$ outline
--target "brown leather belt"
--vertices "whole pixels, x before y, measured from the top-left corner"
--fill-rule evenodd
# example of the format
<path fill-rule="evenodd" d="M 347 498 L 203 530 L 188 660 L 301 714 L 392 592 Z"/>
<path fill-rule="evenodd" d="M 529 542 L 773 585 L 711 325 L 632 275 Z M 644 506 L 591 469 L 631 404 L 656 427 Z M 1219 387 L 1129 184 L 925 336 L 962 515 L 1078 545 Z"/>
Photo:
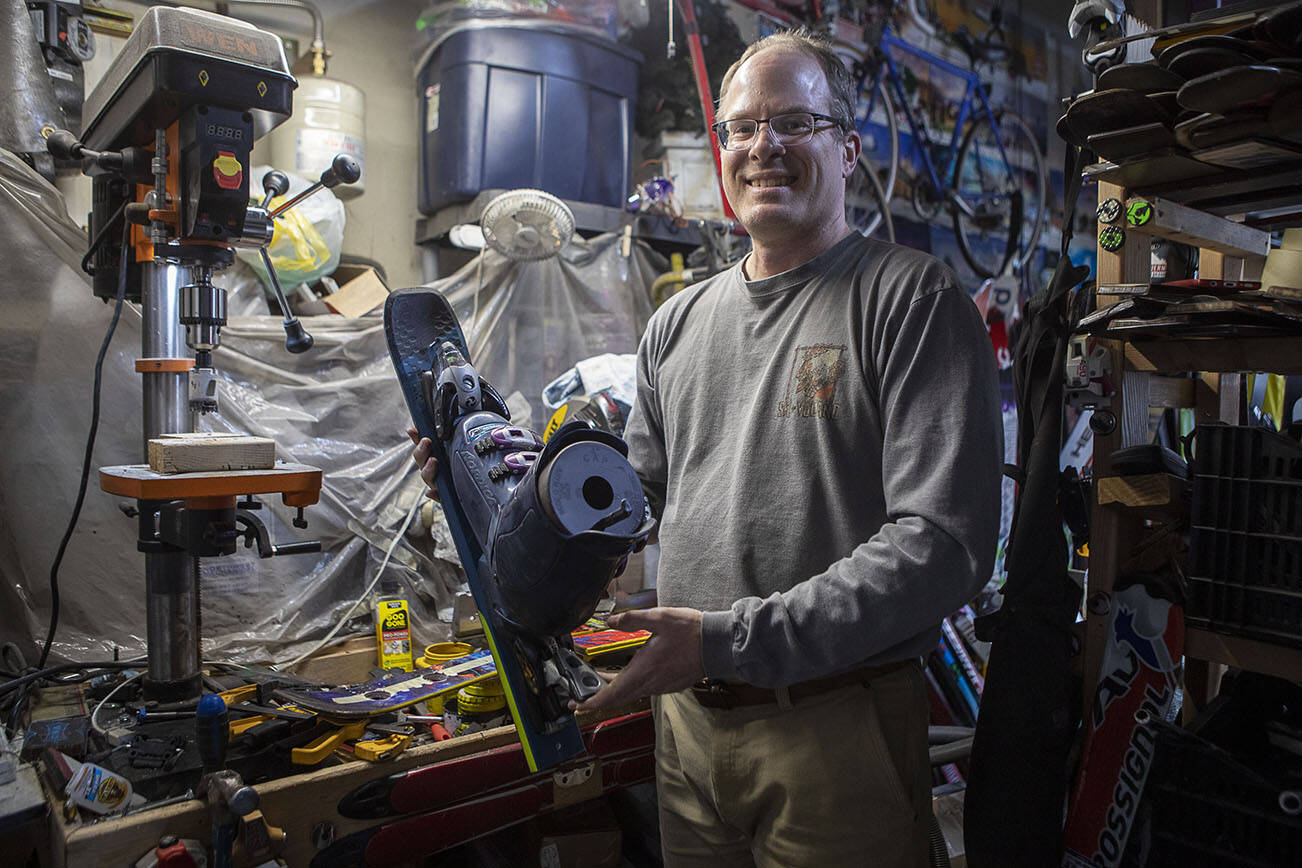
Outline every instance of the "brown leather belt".
<path fill-rule="evenodd" d="M 743 684 L 715 681 L 707 679 L 689 688 L 691 694 L 704 708 L 729 709 L 766 704 L 785 704 L 782 695 L 784 688 L 772 689 Z M 786 703 L 794 703 L 838 688 L 855 684 L 863 684 L 918 663 L 917 659 L 911 658 L 877 666 L 866 666 L 835 675 L 793 684 L 785 688 Z"/>

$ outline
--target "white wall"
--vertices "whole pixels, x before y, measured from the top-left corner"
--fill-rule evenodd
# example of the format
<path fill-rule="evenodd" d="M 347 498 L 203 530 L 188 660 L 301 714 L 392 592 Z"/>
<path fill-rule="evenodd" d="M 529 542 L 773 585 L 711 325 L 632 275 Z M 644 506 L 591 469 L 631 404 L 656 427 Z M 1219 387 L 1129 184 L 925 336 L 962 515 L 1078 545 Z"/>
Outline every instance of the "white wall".
<path fill-rule="evenodd" d="M 429 0 L 373 0 L 369 2 L 321 0 L 317 4 L 324 16 L 326 45 L 333 53 L 327 74 L 361 89 L 366 97 L 366 168 L 364 196 L 344 201 L 347 220 L 343 253 L 374 259 L 384 266 L 392 289 L 417 284 L 421 279 L 420 250 L 414 243 L 414 227 L 417 217 L 418 125 L 413 53 L 418 40 L 414 22 Z M 260 7 L 234 2 L 227 7 L 233 15 L 282 36 L 296 37 L 305 52 L 311 40 L 311 18 L 307 13 L 288 7 Z M 96 33 L 97 53 L 86 67 L 86 90 L 89 95 L 125 41 Z M 90 208 L 90 181 L 85 177 L 60 178 L 58 185 L 69 201 L 69 214 L 82 225 Z M 109 0 L 101 5 L 138 16 L 151 4 Z M 254 150 L 254 164 L 268 162 L 268 145 L 264 139 Z"/>

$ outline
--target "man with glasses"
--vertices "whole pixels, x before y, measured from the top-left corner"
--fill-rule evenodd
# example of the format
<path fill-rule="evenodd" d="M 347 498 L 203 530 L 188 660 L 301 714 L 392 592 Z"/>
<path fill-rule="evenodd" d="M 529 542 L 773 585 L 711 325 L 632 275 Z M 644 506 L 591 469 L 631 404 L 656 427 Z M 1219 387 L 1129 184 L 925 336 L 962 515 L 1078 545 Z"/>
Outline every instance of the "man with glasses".
<path fill-rule="evenodd" d="M 657 724 L 657 782 L 663 852 L 667 866 L 925 866 L 931 809 L 922 656 L 936 646 L 941 619 L 970 599 L 991 575 L 999 517 L 1001 426 L 993 352 L 975 307 L 950 271 L 930 256 L 854 234 L 844 218 L 845 185 L 861 150 L 853 122 L 855 83 L 829 45 L 804 31 L 774 35 L 752 45 L 723 77 L 718 124 L 725 192 L 754 249 L 738 266 L 674 295 L 653 317 L 638 351 L 638 396 L 625 433 L 631 456 L 660 520 L 659 607 L 611 617 L 611 625 L 654 632 L 621 673 L 581 708 L 610 708 L 651 695 Z"/>
<path fill-rule="evenodd" d="M 751 45 L 723 78 L 717 125 L 725 192 L 754 249 L 737 267 L 678 293 L 656 312 L 638 351 L 638 396 L 625 433 L 632 460 L 660 517 L 659 608 L 614 617 L 620 629 L 652 629 L 653 637 L 585 708 L 611 707 L 652 694 L 657 724 L 657 781 L 663 850 L 668 866 L 918 866 L 927 864 L 931 777 L 927 754 L 927 709 L 920 658 L 936 645 L 941 619 L 972 598 L 991 575 L 1000 512 L 1001 424 L 995 365 L 988 337 L 974 305 L 949 270 L 931 256 L 858 236 L 845 222 L 845 186 L 861 151 L 854 125 L 855 81 L 827 43 L 801 31 L 773 35 Z"/>

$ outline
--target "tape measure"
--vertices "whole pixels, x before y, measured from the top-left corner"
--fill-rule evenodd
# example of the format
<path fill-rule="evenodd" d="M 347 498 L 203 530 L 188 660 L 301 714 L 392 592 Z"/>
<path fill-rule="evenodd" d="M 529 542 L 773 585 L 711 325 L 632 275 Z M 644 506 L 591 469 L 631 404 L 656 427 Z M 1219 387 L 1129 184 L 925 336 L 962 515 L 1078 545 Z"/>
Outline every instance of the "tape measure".
<path fill-rule="evenodd" d="M 506 706 L 504 690 L 499 679 L 495 677 L 469 684 L 457 691 L 457 707 L 460 714 L 464 717 L 468 715 L 485 714 L 502 711 Z"/>
<path fill-rule="evenodd" d="M 506 703 L 504 691 L 499 678 L 494 677 L 469 684 L 457 691 L 455 698 L 444 702 L 444 725 L 451 730 L 454 736 L 460 736 L 500 725 L 506 720 Z"/>

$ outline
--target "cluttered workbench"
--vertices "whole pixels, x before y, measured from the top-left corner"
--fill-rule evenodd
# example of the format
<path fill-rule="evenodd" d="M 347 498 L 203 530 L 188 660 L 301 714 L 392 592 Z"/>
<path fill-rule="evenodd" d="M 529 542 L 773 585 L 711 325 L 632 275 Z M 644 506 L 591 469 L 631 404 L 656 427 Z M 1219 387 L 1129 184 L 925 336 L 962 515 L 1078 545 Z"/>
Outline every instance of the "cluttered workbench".
<path fill-rule="evenodd" d="M 656 524 L 618 433 L 585 419 L 560 424 L 546 436 L 513 423 L 504 398 L 474 368 L 456 315 L 443 295 L 427 287 L 395 291 L 385 303 L 385 337 L 414 429 L 441 462 L 434 485 L 473 599 L 475 628 L 414 653 L 406 603 L 381 593 L 374 598 L 375 638 L 332 655 L 305 655 L 282 668 L 206 660 L 201 647 L 200 561 L 231 556 L 241 543 L 264 559 L 321 551 L 317 540 L 272 541 L 279 529 L 259 512 L 277 495 L 301 530 L 322 494 L 322 469 L 278 459 L 274 440 L 222 432 L 197 432 L 200 419 L 218 410 L 217 353 L 226 319 L 226 291 L 213 282 L 240 247 L 258 251 L 284 315 L 285 351 L 304 354 L 315 341 L 289 309 L 267 250 L 279 217 L 316 191 L 359 180 L 358 161 L 341 153 L 311 186 L 287 199 L 288 179 L 276 170 L 264 174 L 260 204 L 249 194 L 252 141 L 289 116 L 294 86 L 279 39 L 250 25 L 194 9 L 149 8 L 87 103 L 88 122 L 82 133 L 48 130 L 49 153 L 94 177 L 88 267 L 95 295 L 115 303 L 106 350 L 125 301 L 139 302 L 143 328 L 139 360 L 145 463 L 99 467 L 98 484 L 137 523 L 136 548 L 143 555 L 147 638 L 143 660 L 60 663 L 50 661 L 58 609 L 35 667 L 5 649 L 4 669 L 18 673 L 0 686 L 13 746 L 0 734 L 0 774 L 21 782 L 0 792 L 0 849 L 13 844 L 18 861 L 73 865 L 383 865 L 404 863 L 652 777 L 654 735 L 645 706 L 577 717 L 571 708 L 601 689 L 593 658 L 610 661 L 647 640 L 647 633 L 620 633 L 591 618 L 603 596 Z M 521 239 L 551 250 L 523 203 L 509 209 Z M 71 537 L 89 477 L 95 427 L 92 423 L 79 499 L 67 532 Z M 62 549 L 51 570 L 55 589 Z"/>
<path fill-rule="evenodd" d="M 231 844 L 229 864 L 262 864 L 272 858 L 290 865 L 378 865 L 399 863 L 440 852 L 503 828 L 652 779 L 654 737 L 649 713 L 643 706 L 579 719 L 587 752 L 572 762 L 540 772 L 530 772 L 519 741 L 500 704 L 486 726 L 470 724 L 455 738 L 431 723 L 426 701 L 351 720 L 289 711 L 276 731 L 284 737 L 276 744 L 265 723 L 292 705 L 271 698 L 267 706 L 237 700 L 242 688 L 226 692 L 233 700 L 226 724 L 231 737 L 219 756 L 200 756 L 214 749 L 195 713 L 139 714 L 140 702 L 109 702 L 100 707 L 97 724 L 118 747 L 89 753 L 98 738 L 90 735 L 88 717 L 98 704 L 88 683 L 44 691 L 23 752 L 38 758 L 50 808 L 46 819 L 49 853 L 54 865 L 187 864 L 174 848 L 200 853 L 224 833 Z M 250 701 L 268 692 L 289 695 L 279 684 L 355 681 L 375 662 L 375 643 L 352 639 L 340 650 L 309 660 L 295 677 L 256 667 L 236 667 L 213 679 L 216 686 L 245 679 L 253 689 L 243 691 Z M 121 794 L 126 806 L 101 815 L 76 796 L 65 798 L 59 784 L 78 764 L 65 750 L 102 763 L 99 790 Z M 493 669 L 480 652 L 473 659 L 478 684 Z M 204 769 L 209 761 L 224 768 Z"/>

